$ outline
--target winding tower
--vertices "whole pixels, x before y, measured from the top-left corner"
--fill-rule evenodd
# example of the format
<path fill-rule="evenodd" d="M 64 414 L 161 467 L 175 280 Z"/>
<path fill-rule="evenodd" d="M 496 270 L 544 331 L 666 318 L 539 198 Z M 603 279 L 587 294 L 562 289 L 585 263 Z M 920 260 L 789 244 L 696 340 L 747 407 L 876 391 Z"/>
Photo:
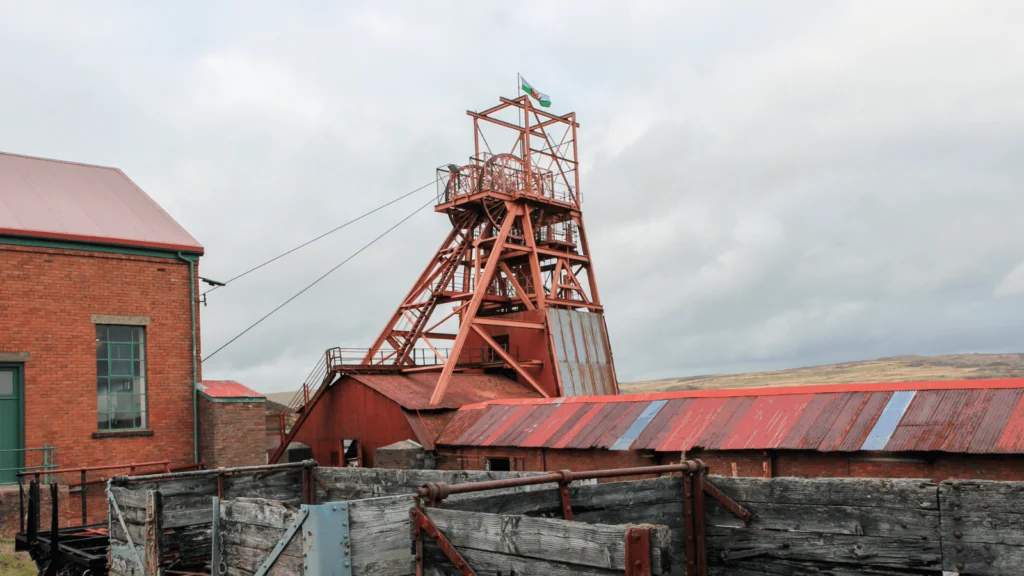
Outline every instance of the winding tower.
<path fill-rule="evenodd" d="M 536 108 L 528 95 L 513 99 L 501 98 L 498 104 L 481 112 L 467 111 L 473 122 L 474 152 L 466 165 L 449 164 L 438 169 L 435 211 L 449 218 L 451 230 L 369 349 L 332 348 L 326 352 L 320 368 L 312 373 L 292 405 L 304 406 L 289 441 L 325 390 L 346 376 L 373 378 L 380 391 L 381 375 L 401 375 L 420 386 L 416 391 L 395 392 L 406 411 L 414 404 L 408 397 L 419 393 L 422 408 L 451 408 L 471 401 L 472 396 L 452 389 L 453 378 L 465 383 L 468 374 L 484 374 L 523 388 L 533 397 L 552 397 L 618 394 L 618 385 L 582 213 L 576 113 L 558 115 Z M 392 379 L 396 388 L 403 381 Z"/>

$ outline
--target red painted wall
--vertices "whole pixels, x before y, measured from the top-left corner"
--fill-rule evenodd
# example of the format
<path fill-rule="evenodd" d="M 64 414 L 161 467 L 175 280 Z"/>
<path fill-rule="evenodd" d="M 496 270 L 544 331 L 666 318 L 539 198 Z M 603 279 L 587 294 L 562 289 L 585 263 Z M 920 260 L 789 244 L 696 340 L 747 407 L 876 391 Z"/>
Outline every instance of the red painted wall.
<path fill-rule="evenodd" d="M 175 466 L 193 462 L 192 361 L 189 266 L 176 258 L 154 258 L 72 250 L 45 249 L 0 245 L 0 352 L 28 352 L 31 358 L 24 366 L 25 446 L 56 445 L 58 465 L 65 467 L 138 462 L 170 459 Z M 152 323 L 145 328 L 148 426 L 152 436 L 92 438 L 97 429 L 96 351 L 93 314 L 150 317 Z"/>
<path fill-rule="evenodd" d="M 375 449 L 403 440 L 416 438 L 400 406 L 385 396 L 352 379 L 344 379 L 324 392 L 325 396 L 314 408 L 294 439 L 311 447 L 314 459 L 323 465 L 339 465 L 341 442 L 346 439 L 362 441 L 363 465 L 371 468 L 374 464 Z M 332 462 L 332 452 L 339 453 Z"/>

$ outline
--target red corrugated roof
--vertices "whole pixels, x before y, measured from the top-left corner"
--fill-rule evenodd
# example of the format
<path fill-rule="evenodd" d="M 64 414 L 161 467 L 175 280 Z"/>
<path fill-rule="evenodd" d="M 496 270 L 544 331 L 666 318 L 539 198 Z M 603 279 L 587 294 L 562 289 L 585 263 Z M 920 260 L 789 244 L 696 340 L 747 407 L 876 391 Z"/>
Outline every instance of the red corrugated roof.
<path fill-rule="evenodd" d="M 703 391 L 595 397 L 519 400 L 506 399 L 462 407 L 435 441 L 440 445 L 626 449 L 678 452 L 697 448 L 715 450 L 807 449 L 826 452 L 867 450 L 972 452 L 977 453 L 1024 452 L 1024 379 L 1009 379 L 835 385 L 824 386 Z"/>
<path fill-rule="evenodd" d="M 236 381 L 230 380 L 203 380 L 200 389 L 200 393 L 213 399 L 264 399 L 265 401 L 266 396 L 251 389 Z"/>
<path fill-rule="evenodd" d="M 490 401 L 503 398 L 514 399 L 529 399 L 540 398 L 539 394 L 527 387 L 505 377 L 483 374 L 453 374 L 445 393 L 439 405 L 430 405 L 430 399 L 439 377 L 439 373 L 421 373 L 417 374 L 352 374 L 348 376 L 381 393 L 408 410 L 421 410 L 454 409 L 470 404 Z"/>
<path fill-rule="evenodd" d="M 203 253 L 203 247 L 151 198 L 119 169 L 18 155 L 0 152 L 0 234 L 5 235 L 119 245 L 199 253 Z"/>

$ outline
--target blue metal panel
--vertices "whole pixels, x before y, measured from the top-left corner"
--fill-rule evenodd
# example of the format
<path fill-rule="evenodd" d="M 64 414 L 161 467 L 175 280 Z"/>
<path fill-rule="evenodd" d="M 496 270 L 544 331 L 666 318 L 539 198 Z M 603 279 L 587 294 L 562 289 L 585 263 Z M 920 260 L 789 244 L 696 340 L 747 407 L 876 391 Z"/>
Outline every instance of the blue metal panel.
<path fill-rule="evenodd" d="M 658 400 L 650 403 L 641 414 L 618 440 L 611 446 L 610 450 L 619 451 L 628 450 L 636 439 L 653 419 L 667 403 L 667 400 Z"/>
<path fill-rule="evenodd" d="M 875 424 L 872 430 L 861 446 L 861 450 L 883 450 L 916 394 L 916 391 L 900 391 L 894 392 Z"/>
<path fill-rule="evenodd" d="M 302 510 L 307 510 L 309 514 L 302 532 L 303 546 L 304 574 L 308 575 L 339 576 L 353 576 L 351 549 L 349 514 L 349 502 L 336 502 L 322 505 L 304 505 Z"/>

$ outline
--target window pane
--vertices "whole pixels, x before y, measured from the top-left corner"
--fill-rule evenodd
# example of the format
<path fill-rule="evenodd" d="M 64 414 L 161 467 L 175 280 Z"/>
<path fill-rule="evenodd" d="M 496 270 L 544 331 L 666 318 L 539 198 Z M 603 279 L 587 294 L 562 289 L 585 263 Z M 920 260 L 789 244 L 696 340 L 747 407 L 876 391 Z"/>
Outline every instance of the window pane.
<path fill-rule="evenodd" d="M 108 414 L 105 412 L 98 412 L 98 430 L 109 430 L 109 425 Z"/>
<path fill-rule="evenodd" d="M 110 426 L 113 429 L 124 429 L 133 427 L 135 416 L 133 413 L 127 413 L 119 412 L 114 414 L 111 419 Z"/>
<path fill-rule="evenodd" d="M 127 378 L 111 378 L 109 388 L 110 394 L 115 395 L 128 393 L 129 394 L 133 392 L 133 379 Z"/>
<path fill-rule="evenodd" d="M 0 396 L 14 396 L 14 373 L 11 371 L 0 371 Z"/>
<path fill-rule="evenodd" d="M 107 333 L 106 330 L 106 326 L 102 325 L 96 325 L 96 338 L 99 340 L 106 340 Z"/>
<path fill-rule="evenodd" d="M 97 341 L 96 350 L 97 359 L 107 359 L 108 355 L 107 344 L 103 341 Z"/>
<path fill-rule="evenodd" d="M 116 376 L 132 376 L 132 363 L 128 360 L 115 360 L 110 362 L 110 374 Z"/>
<path fill-rule="evenodd" d="M 108 375 L 107 369 L 108 365 L 107 361 L 97 361 L 96 365 L 97 369 L 97 377 L 103 377 Z"/>
<path fill-rule="evenodd" d="M 110 344 L 110 359 L 119 359 L 130 360 L 131 356 L 132 348 L 131 344 Z"/>
<path fill-rule="evenodd" d="M 132 327 L 132 341 L 135 342 L 140 343 L 144 342 L 143 327 Z"/>
<path fill-rule="evenodd" d="M 106 411 L 107 407 L 107 381 L 104 377 L 97 380 L 97 407 L 98 411 Z"/>
<path fill-rule="evenodd" d="M 109 341 L 116 342 L 131 342 L 132 335 L 131 331 L 131 327 L 123 326 L 108 326 Z"/>

